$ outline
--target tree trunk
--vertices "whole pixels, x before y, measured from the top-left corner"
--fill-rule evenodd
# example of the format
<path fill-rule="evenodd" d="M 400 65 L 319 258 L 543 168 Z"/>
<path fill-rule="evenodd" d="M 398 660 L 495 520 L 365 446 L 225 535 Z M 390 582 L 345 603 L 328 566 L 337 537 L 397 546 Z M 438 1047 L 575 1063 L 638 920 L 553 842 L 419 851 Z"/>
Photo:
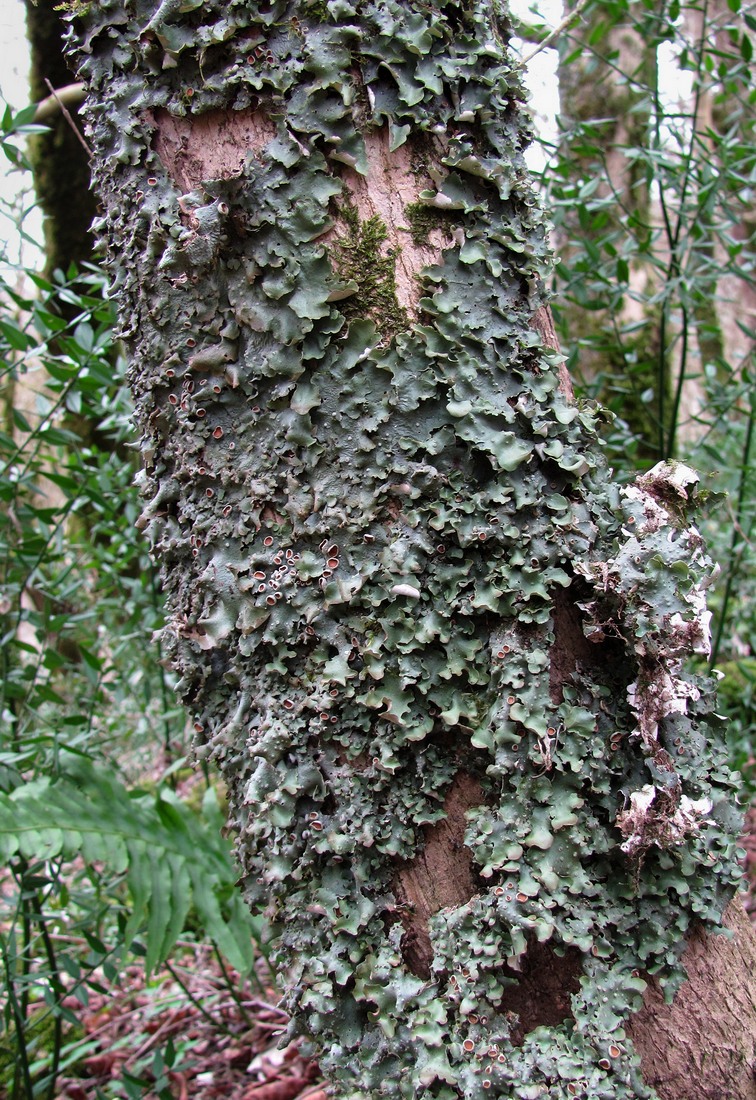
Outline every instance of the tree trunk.
<path fill-rule="evenodd" d="M 693 56 L 698 52 L 716 60 L 716 67 L 699 66 L 693 88 L 695 140 L 704 169 L 697 188 L 701 196 L 696 223 L 706 233 L 700 245 L 702 274 L 694 271 L 697 292 L 693 303 L 700 360 L 702 368 L 716 369 L 721 379 L 739 375 L 754 356 L 753 320 L 756 316 L 756 282 L 753 275 L 756 234 L 756 216 L 752 196 L 741 188 L 742 168 L 753 160 L 756 128 L 752 110 L 745 105 L 752 80 L 752 67 L 743 52 L 756 7 L 752 2 L 733 11 L 723 0 L 713 0 L 702 9 L 695 8 L 685 11 L 684 26 Z M 721 181 L 717 193 L 718 203 L 712 204 L 707 193 L 713 170 Z"/>
<path fill-rule="evenodd" d="M 542 344 L 545 228 L 520 156 L 527 137 L 516 70 L 506 51 L 507 25 L 490 4 L 328 0 L 259 3 L 107 1 L 83 15 L 78 34 L 109 247 L 142 434 L 145 529 L 162 568 L 171 617 L 166 632 L 183 699 L 195 718 L 197 756 L 214 758 L 226 781 L 248 902 L 268 906 L 294 1032 L 309 1038 L 338 1094 L 350 1097 L 651 1097 L 629 1034 L 643 997 L 679 987 L 687 933 L 714 929 L 738 882 L 734 792 L 707 683 L 688 677 L 682 663 L 708 640 L 703 591 L 710 570 L 685 511 L 695 503 L 695 477 L 684 467 L 659 467 L 626 491 L 608 484 L 589 413 L 564 398 L 558 357 Z M 752 1056 L 752 1013 L 729 1038 L 737 1054 L 706 1052 L 710 1036 L 684 1029 L 681 1040 L 724 1068 L 729 1089 Z"/>
<path fill-rule="evenodd" d="M 78 266 L 91 259 L 93 240 L 90 229 L 96 210 L 95 199 L 89 188 L 89 166 L 86 152 L 67 118 L 60 111 L 48 120 L 49 130 L 34 137 L 29 144 L 36 192 L 44 213 L 46 272 L 49 276 L 58 268 L 65 273 L 73 262 Z M 64 56 L 62 38 L 65 27 L 58 0 L 25 0 L 27 29 L 31 58 L 30 90 L 32 102 L 38 102 L 50 96 L 49 82 L 56 90 L 69 85 L 73 78 Z M 78 119 L 77 106 L 72 106 L 72 119 Z"/>
<path fill-rule="evenodd" d="M 670 348 L 663 345 L 659 263 L 644 247 L 654 235 L 648 162 L 636 151 L 648 149 L 652 136 L 651 91 L 656 82 L 658 40 L 651 30 L 659 16 L 647 9 L 631 11 L 594 6 L 559 44 L 560 137 L 557 152 L 558 168 L 545 183 L 556 201 L 555 208 L 559 327 L 579 382 L 589 386 L 601 378 L 601 398 L 627 425 L 635 440 L 634 463 L 650 466 L 667 456 L 666 444 L 673 390 Z M 651 388 L 658 399 L 649 405 L 646 394 Z"/>

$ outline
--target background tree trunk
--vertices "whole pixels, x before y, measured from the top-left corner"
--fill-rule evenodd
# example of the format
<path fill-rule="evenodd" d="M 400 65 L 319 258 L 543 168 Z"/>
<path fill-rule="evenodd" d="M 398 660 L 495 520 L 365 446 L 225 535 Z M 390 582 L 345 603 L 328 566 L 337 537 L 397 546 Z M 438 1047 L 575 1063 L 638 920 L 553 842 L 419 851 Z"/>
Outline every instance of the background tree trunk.
<path fill-rule="evenodd" d="M 578 381 L 600 397 L 627 425 L 619 449 L 631 448 L 636 464 L 679 456 L 706 435 L 717 415 L 716 384 L 737 383 L 753 352 L 753 282 L 749 227 L 752 203 L 741 181 L 753 164 L 754 113 L 746 101 L 750 78 L 749 9 L 713 3 L 683 6 L 681 19 L 673 26 L 660 8 L 611 9 L 595 4 L 559 41 L 560 139 L 546 184 L 553 199 L 560 265 L 557 271 L 559 330 Z"/>
<path fill-rule="evenodd" d="M 694 280 L 697 292 L 693 305 L 701 366 L 715 369 L 721 380 L 737 377 L 753 362 L 756 345 L 756 286 L 753 275 L 756 257 L 756 216 L 752 195 L 740 186 L 743 171 L 750 171 L 753 165 L 756 127 L 749 98 L 752 72 L 749 30 L 753 27 L 755 6 L 752 2 L 739 6 L 735 13 L 723 0 L 712 0 L 703 9 L 693 8 L 685 11 L 685 30 L 693 55 L 699 51 L 704 61 L 709 57 L 717 59 L 717 67 L 701 64 L 694 76 L 692 110 L 695 139 L 703 164 L 709 169 L 697 183 L 702 196 L 696 226 L 704 242 L 699 244 L 700 265 L 705 275 Z"/>
<path fill-rule="evenodd" d="M 702 593 L 710 570 L 685 511 L 695 503 L 695 478 L 683 467 L 660 467 L 623 492 L 607 483 L 589 413 L 568 404 L 560 390 L 560 367 L 534 328 L 547 256 L 544 226 L 520 156 L 528 136 L 515 68 L 506 51 L 507 24 L 488 3 L 307 2 L 239 4 L 112 2 L 86 12 L 78 32 L 110 252 L 141 425 L 146 506 L 141 520 L 163 569 L 170 619 L 166 636 L 197 734 L 197 755 L 213 758 L 225 776 L 249 904 L 268 906 L 295 1032 L 309 1037 L 340 1094 L 352 1097 L 650 1097 L 629 1033 L 652 973 L 667 993 L 683 981 L 679 960 L 689 931 L 714 928 L 736 887 L 737 814 L 708 684 L 687 677 L 682 662 L 708 640 Z M 743 1020 L 732 1058 L 718 1051 L 729 1087 L 741 1087 L 753 1018 Z M 710 1040 L 687 1029 L 683 1044 Z"/>
<path fill-rule="evenodd" d="M 665 445 L 673 386 L 669 348 L 662 345 L 662 308 L 658 293 L 661 274 L 653 253 L 636 247 L 628 253 L 627 242 L 651 242 L 658 213 L 652 209 L 650 165 L 637 151 L 649 149 L 653 141 L 652 90 L 658 84 L 658 39 L 652 31 L 659 17 L 647 12 L 636 21 L 629 13 L 594 5 L 559 45 L 559 139 L 555 157 L 558 168 L 546 182 L 555 201 L 556 252 L 559 256 L 557 316 L 564 346 L 569 349 L 570 365 L 582 385 L 602 379 L 601 397 L 626 423 L 637 441 L 636 465 L 652 464 L 666 456 Z M 658 390 L 659 400 L 650 404 L 645 397 L 649 388 Z"/>
<path fill-rule="evenodd" d="M 68 120 L 59 112 L 49 120 L 50 132 L 38 135 L 29 143 L 37 196 L 45 215 L 45 247 L 47 275 L 59 268 L 65 273 L 73 262 L 78 266 L 91 259 L 93 243 L 91 227 L 96 211 L 95 197 L 89 186 L 90 170 L 87 154 Z M 69 85 L 74 78 L 63 51 L 62 39 L 65 26 L 60 4 L 53 0 L 25 0 L 27 31 L 31 53 L 30 94 L 32 102 L 40 102 L 50 95 L 48 80 L 55 90 Z M 78 119 L 78 108 L 71 106 L 73 120 Z"/>
<path fill-rule="evenodd" d="M 656 1089 L 662 1100 L 690 1097 L 696 1100 L 721 1100 L 725 1097 L 756 1097 L 756 1030 L 752 1027 L 756 1016 L 756 989 L 751 979 L 756 963 L 756 937 L 740 902 L 736 900 L 726 911 L 724 923 L 730 935 L 707 936 L 698 931 L 692 937 L 684 958 L 688 979 L 672 1003 L 667 1005 L 654 982 L 644 996 L 644 1007 L 630 1022 L 629 1033 L 641 1056 L 644 1079 Z"/>

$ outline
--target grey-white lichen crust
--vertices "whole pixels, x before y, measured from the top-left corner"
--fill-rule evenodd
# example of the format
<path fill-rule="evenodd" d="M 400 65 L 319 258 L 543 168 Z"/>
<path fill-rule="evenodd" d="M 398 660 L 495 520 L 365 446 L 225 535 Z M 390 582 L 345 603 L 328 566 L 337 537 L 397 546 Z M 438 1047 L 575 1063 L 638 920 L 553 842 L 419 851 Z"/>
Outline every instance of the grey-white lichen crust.
<path fill-rule="evenodd" d="M 295 1031 L 310 1037 L 328 1077 L 346 1097 L 583 1097 L 598 1100 L 649 1097 L 624 1027 L 652 973 L 674 990 L 686 933 L 697 920 L 713 928 L 736 888 L 737 811 L 709 683 L 690 676 L 686 660 L 706 647 L 705 588 L 711 569 L 687 514 L 695 504 L 694 477 L 683 467 L 657 467 L 629 489 L 615 485 L 597 454 L 593 411 L 567 402 L 559 392 L 558 357 L 543 348 L 532 324 L 548 259 L 544 224 L 520 155 L 528 135 L 505 17 L 484 0 L 399 3 L 394 0 L 99 0 L 76 16 L 77 57 L 91 92 L 89 112 L 113 283 L 130 352 L 144 459 L 142 521 L 162 568 L 170 615 L 165 637 L 197 734 L 196 755 L 214 759 L 226 780 L 249 904 L 268 907 Z M 459 775 L 475 778 L 481 793 L 465 824 L 475 892 L 429 918 L 432 961 L 424 974 L 409 964 L 396 878 L 421 850 Z M 443 253 L 420 273 L 421 291 L 412 309 L 397 300 L 387 228 L 356 210 L 344 172 L 365 173 L 369 135 L 383 133 L 392 152 L 410 148 L 423 182 L 407 218 L 407 240 L 435 230 Z M 161 117 L 196 122 L 212 111 L 263 115 L 271 130 L 234 171 L 183 190 L 155 151 Z M 563 1023 L 538 1025 L 522 1036 L 507 997 L 534 942 L 580 962 Z M 557 637 L 559 609 L 580 635 Z M 575 647 L 555 676 L 555 653 Z"/>

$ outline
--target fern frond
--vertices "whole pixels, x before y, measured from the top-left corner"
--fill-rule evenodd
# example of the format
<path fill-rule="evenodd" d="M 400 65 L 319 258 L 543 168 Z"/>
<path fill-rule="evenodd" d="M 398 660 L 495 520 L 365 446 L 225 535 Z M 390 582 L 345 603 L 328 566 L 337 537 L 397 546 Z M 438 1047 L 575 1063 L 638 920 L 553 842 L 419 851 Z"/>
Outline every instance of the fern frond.
<path fill-rule="evenodd" d="M 132 907 L 126 926 L 127 944 L 140 932 L 144 935 L 148 973 L 166 958 L 184 929 L 189 912 L 193 907 L 208 938 L 214 941 L 234 968 L 245 973 L 254 964 L 254 942 L 259 936 L 259 923 L 243 906 L 226 904 L 238 876 L 228 843 L 219 832 L 220 815 L 212 792 L 206 797 L 201 817 L 195 814 L 172 792 L 162 790 L 156 793 L 129 790 L 108 768 L 79 757 L 66 760 L 63 773 L 54 778 L 44 777 L 16 788 L 11 794 L 0 794 L 0 854 L 6 861 L 19 854 L 29 861 L 81 857 L 88 863 L 103 863 L 112 875 L 124 875 Z"/>

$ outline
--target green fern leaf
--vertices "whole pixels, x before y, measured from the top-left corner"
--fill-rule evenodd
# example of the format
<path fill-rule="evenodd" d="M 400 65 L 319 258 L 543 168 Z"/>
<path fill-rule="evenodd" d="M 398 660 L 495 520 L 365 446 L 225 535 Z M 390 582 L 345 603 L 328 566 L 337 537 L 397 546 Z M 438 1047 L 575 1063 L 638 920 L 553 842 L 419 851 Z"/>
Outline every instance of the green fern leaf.
<path fill-rule="evenodd" d="M 228 843 L 221 834 L 222 816 L 213 792 L 207 794 L 199 817 L 172 792 L 151 793 L 127 790 L 114 773 L 79 756 L 63 757 L 63 772 L 53 780 L 47 776 L 19 786 L 10 795 L 0 793 L 0 855 L 7 861 L 20 854 L 30 861 L 81 857 L 88 863 L 102 863 L 113 877 L 124 875 L 131 903 L 124 934 L 128 945 L 138 933 L 144 936 L 148 972 L 165 959 L 183 930 L 193 904 L 206 936 L 215 942 L 234 968 L 244 972 L 254 964 L 254 941 L 259 939 L 260 925 L 239 902 L 233 888 L 237 876 Z"/>

